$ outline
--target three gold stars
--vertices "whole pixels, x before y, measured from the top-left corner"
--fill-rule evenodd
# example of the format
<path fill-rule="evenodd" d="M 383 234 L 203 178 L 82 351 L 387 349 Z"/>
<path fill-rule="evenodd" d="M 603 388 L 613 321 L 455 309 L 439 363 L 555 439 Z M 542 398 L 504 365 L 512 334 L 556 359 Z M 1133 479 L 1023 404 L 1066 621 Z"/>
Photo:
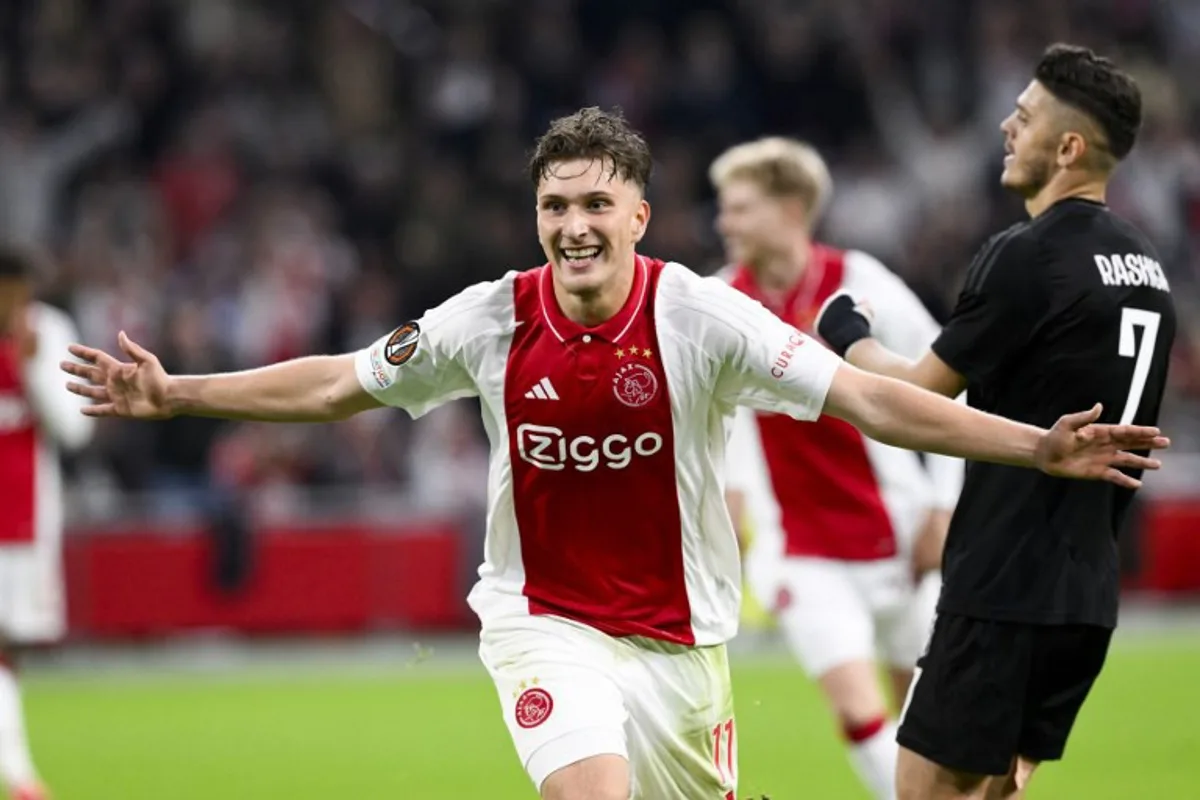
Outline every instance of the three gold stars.
<path fill-rule="evenodd" d="M 539 685 L 539 680 L 537 677 L 533 677 L 530 681 L 520 680 L 517 690 L 513 691 L 512 694 L 513 698 L 516 698 L 528 688 L 535 687 Z"/>
<path fill-rule="evenodd" d="M 628 351 L 629 355 L 633 357 L 640 356 L 644 358 L 648 358 L 652 355 L 652 351 L 648 348 L 629 347 Z M 617 349 L 615 352 L 615 356 L 619 359 L 625 358 L 626 354 L 626 350 L 622 349 Z"/>

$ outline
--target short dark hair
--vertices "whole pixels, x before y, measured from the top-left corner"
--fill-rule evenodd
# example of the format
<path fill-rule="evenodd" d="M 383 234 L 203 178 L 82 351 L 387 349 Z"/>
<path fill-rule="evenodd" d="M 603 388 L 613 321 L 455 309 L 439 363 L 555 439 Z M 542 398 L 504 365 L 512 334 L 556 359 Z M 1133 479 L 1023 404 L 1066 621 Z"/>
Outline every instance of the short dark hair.
<path fill-rule="evenodd" d="M 0 279 L 19 280 L 30 280 L 34 274 L 31 260 L 16 248 L 0 245 Z"/>
<path fill-rule="evenodd" d="M 1035 70 L 1035 79 L 1060 101 L 1083 113 L 1096 122 L 1105 135 L 1107 148 L 1116 159 L 1121 160 L 1132 150 L 1141 123 L 1142 103 L 1140 90 L 1132 77 L 1117 68 L 1113 62 L 1084 47 L 1058 43 L 1047 48 Z"/>
<path fill-rule="evenodd" d="M 529 175 L 535 187 L 549 175 L 554 164 L 565 161 L 578 159 L 601 160 L 614 176 L 634 182 L 644 191 L 650 180 L 652 169 L 652 160 L 649 146 L 643 137 L 631 127 L 619 108 L 612 111 L 604 111 L 597 107 L 586 107 L 572 114 L 554 120 L 538 141 L 529 162 Z"/>

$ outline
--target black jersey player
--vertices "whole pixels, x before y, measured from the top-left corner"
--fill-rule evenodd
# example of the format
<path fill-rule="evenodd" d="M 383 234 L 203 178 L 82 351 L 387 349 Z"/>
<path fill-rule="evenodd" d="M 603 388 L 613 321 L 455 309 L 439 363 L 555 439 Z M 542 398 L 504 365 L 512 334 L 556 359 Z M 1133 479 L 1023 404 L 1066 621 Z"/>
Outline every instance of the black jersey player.
<path fill-rule="evenodd" d="M 1085 48 L 1057 44 L 1047 50 L 1002 127 L 1007 148 L 1001 184 L 1024 197 L 1029 219 L 989 239 L 972 262 L 951 320 L 926 355 L 915 364 L 890 353 L 869 335 L 869 312 L 844 295 L 827 302 L 819 321 L 820 333 L 853 364 L 955 397 L 965 388 L 970 405 L 1017 420 L 1046 426 L 1065 412 L 1095 403 L 1099 422 L 1154 425 L 1159 412 L 1176 324 L 1169 284 L 1152 246 L 1136 228 L 1105 206 L 1105 189 L 1113 169 L 1133 146 L 1141 116 L 1140 92 L 1131 77 Z M 899 729 L 898 797 L 907 798 L 1019 797 L 1038 762 L 1060 758 L 1077 713 L 1101 669 L 1118 616 L 1117 536 L 1134 491 L 1106 483 L 1084 484 L 1000 465 L 972 463 L 946 541 L 939 614 Z"/>

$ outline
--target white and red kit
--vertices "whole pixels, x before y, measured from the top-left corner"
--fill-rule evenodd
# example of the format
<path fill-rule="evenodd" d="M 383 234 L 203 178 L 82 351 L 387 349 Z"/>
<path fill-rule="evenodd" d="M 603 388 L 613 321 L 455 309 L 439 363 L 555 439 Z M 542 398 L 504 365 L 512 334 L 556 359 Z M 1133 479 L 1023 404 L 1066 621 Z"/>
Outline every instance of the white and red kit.
<path fill-rule="evenodd" d="M 483 566 L 468 600 L 482 622 L 481 655 L 495 682 L 517 750 L 536 784 L 560 767 L 588 756 L 614 752 L 630 758 L 635 797 L 733 797 L 736 790 L 735 741 L 725 642 L 736 633 L 740 602 L 740 557 L 724 498 L 724 458 L 731 417 L 739 403 L 809 421 L 819 415 L 840 360 L 826 349 L 716 278 L 701 278 L 682 266 L 638 256 L 631 295 L 616 317 L 589 329 L 568 320 L 556 304 L 549 265 L 474 286 L 358 353 L 355 361 L 362 386 L 383 403 L 404 408 L 416 417 L 453 398 L 478 396 L 491 446 L 488 525 Z"/>
<path fill-rule="evenodd" d="M 931 508 L 953 508 L 962 482 L 961 460 L 915 453 L 873 441 L 845 422 L 824 415 L 813 424 L 801 424 L 777 413 L 745 411 L 737 415 L 728 462 L 730 488 L 742 491 L 754 541 L 747 559 L 747 582 L 756 599 L 777 613 L 784 635 L 806 669 L 815 676 L 850 660 L 873 660 L 877 652 L 892 666 L 913 667 L 931 627 L 940 580 L 933 574 L 917 588 L 910 578 L 911 545 Z M 781 298 L 769 298 L 760 288 L 751 269 L 740 265 L 722 273 L 734 288 L 763 303 L 781 319 L 808 333 L 823 302 L 838 291 L 848 291 L 873 309 L 872 334 L 895 353 L 919 358 L 939 333 L 938 325 L 903 281 L 866 253 L 840 250 L 814 243 L 806 270 L 797 285 Z"/>
<path fill-rule="evenodd" d="M 63 497 L 58 448 L 75 449 L 89 441 L 94 422 L 79 411 L 88 401 L 68 392 L 58 364 L 78 334 L 66 313 L 47 305 L 33 303 L 27 310 L 38 345 L 33 357 L 22 357 L 14 340 L 0 337 L 0 553 L 0 637 L 9 642 L 45 642 L 60 639 L 65 632 L 65 607 L 61 560 Z"/>

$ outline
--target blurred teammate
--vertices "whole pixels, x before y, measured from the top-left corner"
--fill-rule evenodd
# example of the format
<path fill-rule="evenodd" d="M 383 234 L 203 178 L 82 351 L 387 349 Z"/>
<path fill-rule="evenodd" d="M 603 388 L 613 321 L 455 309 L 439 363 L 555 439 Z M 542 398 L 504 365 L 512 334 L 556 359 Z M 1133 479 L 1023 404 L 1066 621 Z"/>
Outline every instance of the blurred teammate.
<path fill-rule="evenodd" d="M 722 471 L 727 420 L 739 402 L 811 420 L 824 410 L 897 445 L 1041 467 L 1052 472 L 1135 484 L 1113 466 L 1155 464 L 1116 448 L 1168 444 L 1151 429 L 1086 427 L 1088 412 L 1065 418 L 1049 431 L 988 416 L 915 388 L 857 371 L 726 284 L 635 253 L 651 215 L 644 194 L 652 162 L 647 144 L 618 116 L 587 108 L 555 122 L 538 143 L 529 168 L 536 190 L 537 231 L 549 263 L 471 287 L 356 353 L 300 359 L 237 374 L 169 377 L 152 354 L 120 335 L 129 364 L 89 347 L 72 347 L 89 365 L 63 364 L 65 370 L 86 380 L 70 388 L 95 400 L 91 415 L 157 418 L 186 413 L 261 420 L 327 421 L 382 405 L 400 406 L 416 417 L 454 398 L 478 395 L 492 450 L 485 559 L 469 602 L 482 621 L 480 655 L 492 676 L 517 753 L 542 796 L 553 800 L 736 797 L 736 741 L 725 642 L 735 633 L 740 596 L 739 554 L 724 499 Z"/>
<path fill-rule="evenodd" d="M 868 321 L 845 295 L 831 301 L 818 324 L 823 337 L 855 364 L 953 397 L 966 388 L 971 406 L 1038 425 L 1085 400 L 1100 399 L 1106 408 L 1101 420 L 1152 425 L 1158 416 L 1176 324 L 1170 290 L 1153 248 L 1141 233 L 1103 205 L 1108 176 L 1133 145 L 1141 117 L 1140 92 L 1132 79 L 1086 49 L 1059 45 L 1047 49 L 1013 112 L 1002 124 L 1007 150 L 1001 184 L 1022 196 L 1031 219 L 988 240 L 970 267 L 952 319 L 929 351 L 915 363 L 896 355 L 870 336 Z M 1117 534 L 1133 495 L 1128 488 L 1073 483 L 1005 466 L 971 464 L 949 533 L 943 565 L 945 583 L 935 628 L 901 722 L 898 785 L 900 798 L 1019 797 L 1039 761 L 1060 759 L 1074 720 L 1104 662 L 1118 610 Z"/>
<path fill-rule="evenodd" d="M 15 251 L 0 248 L 0 775 L 14 800 L 39 800 L 46 797 L 32 761 L 26 737 L 16 666 L 20 646 L 53 642 L 65 634 L 65 608 L 61 569 L 63 507 L 57 448 L 77 449 L 89 440 L 94 422 L 79 413 L 85 403 L 62 388 L 58 364 L 64 349 L 79 335 L 63 311 L 32 301 L 32 267 L 27 257 Z"/>
<path fill-rule="evenodd" d="M 786 416 L 740 409 L 727 458 L 731 510 L 741 508 L 755 535 L 746 563 L 748 586 L 775 615 L 786 641 L 810 676 L 817 680 L 839 722 L 858 773 L 875 798 L 893 798 L 897 747 L 876 665 L 876 653 L 888 667 L 893 697 L 901 703 L 932 625 L 940 582 L 937 571 L 945 533 L 962 481 L 962 461 L 929 455 L 923 465 L 916 453 L 873 441 L 839 418 L 824 416 L 807 425 Z M 897 352 L 916 357 L 935 339 L 940 329 L 917 298 L 900 279 L 867 253 L 838 250 L 813 241 L 810 235 L 832 189 L 829 173 L 819 154 L 806 144 L 779 137 L 737 145 L 719 157 L 709 171 L 721 205 L 717 223 L 731 265 L 724 275 L 731 285 L 761 302 L 784 321 L 807 333 L 825 299 L 843 289 L 871 302 L 880 339 Z"/>

